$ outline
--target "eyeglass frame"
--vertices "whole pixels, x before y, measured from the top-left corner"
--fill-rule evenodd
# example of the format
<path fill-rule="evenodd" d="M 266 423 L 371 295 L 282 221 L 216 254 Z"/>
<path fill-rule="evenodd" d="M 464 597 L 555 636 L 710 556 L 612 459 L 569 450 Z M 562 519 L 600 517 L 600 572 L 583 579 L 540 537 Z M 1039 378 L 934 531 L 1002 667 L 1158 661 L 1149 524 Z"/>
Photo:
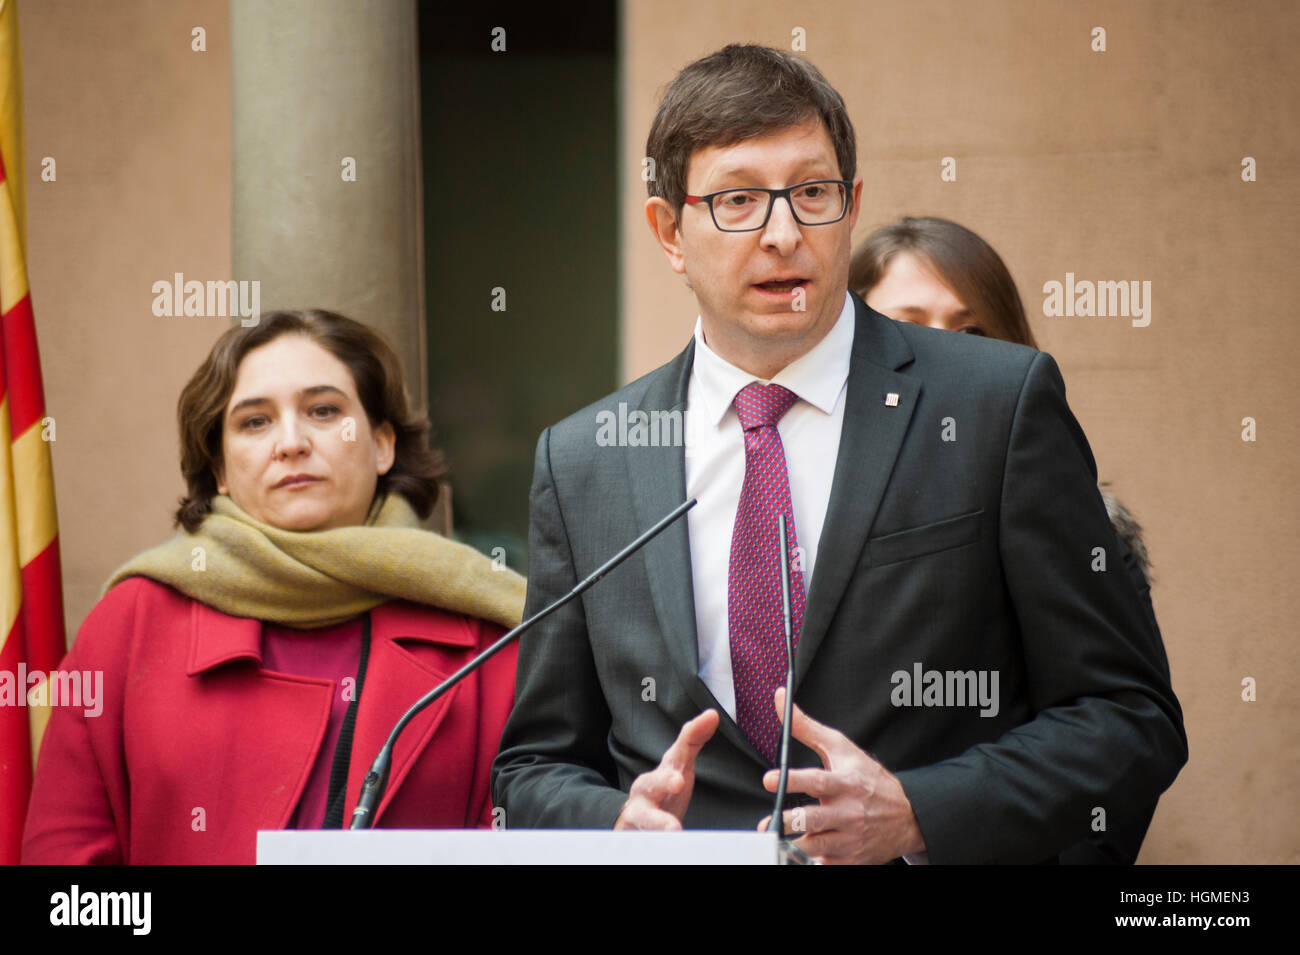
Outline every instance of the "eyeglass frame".
<path fill-rule="evenodd" d="M 743 233 L 765 229 L 778 198 L 785 198 L 794 220 L 801 226 L 811 227 L 833 224 L 842 220 L 848 213 L 852 206 L 852 195 L 853 181 L 847 180 L 821 179 L 804 181 L 781 189 L 773 189 L 761 187 L 733 187 L 698 196 L 688 195 L 684 197 L 684 204 L 694 206 L 705 202 L 716 229 L 725 233 Z M 733 192 L 764 192 L 770 196 L 764 220 L 758 226 L 742 229 L 727 229 L 718 224 L 712 201 L 716 196 Z M 818 184 L 836 184 L 845 188 L 843 208 L 839 216 L 826 222 L 808 223 L 800 219 L 790 194 L 797 189 Z"/>

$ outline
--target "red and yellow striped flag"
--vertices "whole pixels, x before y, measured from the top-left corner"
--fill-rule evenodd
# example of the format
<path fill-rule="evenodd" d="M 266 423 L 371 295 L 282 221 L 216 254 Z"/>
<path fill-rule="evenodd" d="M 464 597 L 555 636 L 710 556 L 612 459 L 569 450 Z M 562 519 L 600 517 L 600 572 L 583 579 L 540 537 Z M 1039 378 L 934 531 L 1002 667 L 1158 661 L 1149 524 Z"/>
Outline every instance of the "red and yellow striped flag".
<path fill-rule="evenodd" d="M 0 863 L 17 864 L 37 749 L 49 710 L 27 705 L 27 690 L 33 685 L 27 674 L 49 674 L 64 656 L 65 644 L 55 502 L 49 438 L 34 323 L 25 262 L 25 197 L 23 184 L 22 95 L 17 14 L 14 0 L 0 0 L 0 613 Z"/>

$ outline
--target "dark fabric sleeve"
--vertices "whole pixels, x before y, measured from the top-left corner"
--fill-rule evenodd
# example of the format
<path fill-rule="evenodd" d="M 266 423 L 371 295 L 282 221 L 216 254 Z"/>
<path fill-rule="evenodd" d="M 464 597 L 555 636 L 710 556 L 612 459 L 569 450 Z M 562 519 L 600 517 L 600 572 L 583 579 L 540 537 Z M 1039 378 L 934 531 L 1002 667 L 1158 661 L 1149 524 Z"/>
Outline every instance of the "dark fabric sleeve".
<path fill-rule="evenodd" d="M 503 733 L 500 752 L 493 766 L 494 804 L 504 809 L 507 828 L 612 828 L 627 797 L 616 785 L 616 773 L 608 747 L 611 719 L 595 667 L 581 600 L 575 600 L 522 635 L 516 680 L 516 703 Z M 539 440 L 530 500 L 529 573 L 525 620 L 563 595 L 577 584 L 570 544 L 551 469 L 549 444 L 551 431 L 544 431 Z"/>
<path fill-rule="evenodd" d="M 1130 818 L 1108 820 L 1107 830 L 1090 833 L 1087 839 L 1063 851 L 1059 860 L 1062 865 L 1130 865 L 1135 863 L 1157 807 L 1155 802 Z M 1155 616 L 1150 594 L 1150 585 L 1137 559 L 1122 537 L 1117 537 L 1123 565 L 1139 596 L 1148 623 L 1145 653 L 1166 679 L 1171 675 L 1166 652 Z"/>

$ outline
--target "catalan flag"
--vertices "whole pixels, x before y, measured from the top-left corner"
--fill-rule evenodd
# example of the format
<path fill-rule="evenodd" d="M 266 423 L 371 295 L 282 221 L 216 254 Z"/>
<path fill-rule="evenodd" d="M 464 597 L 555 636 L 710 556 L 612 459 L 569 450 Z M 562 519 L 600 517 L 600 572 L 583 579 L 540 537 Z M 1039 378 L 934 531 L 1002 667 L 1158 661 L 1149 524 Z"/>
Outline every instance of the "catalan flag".
<path fill-rule="evenodd" d="M 0 619 L 0 863 L 17 864 L 36 754 L 49 710 L 29 704 L 27 692 L 34 685 L 28 674 L 48 674 L 57 666 L 65 650 L 56 513 L 50 449 L 53 422 L 46 416 L 34 321 L 26 271 L 24 167 L 20 50 L 15 0 L 0 0 Z"/>

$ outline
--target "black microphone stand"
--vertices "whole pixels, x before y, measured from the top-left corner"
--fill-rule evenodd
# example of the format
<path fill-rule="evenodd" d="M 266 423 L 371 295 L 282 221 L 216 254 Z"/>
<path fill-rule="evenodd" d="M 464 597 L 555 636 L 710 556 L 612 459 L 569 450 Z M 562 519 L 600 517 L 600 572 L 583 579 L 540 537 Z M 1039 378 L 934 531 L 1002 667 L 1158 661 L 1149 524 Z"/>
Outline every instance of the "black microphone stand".
<path fill-rule="evenodd" d="M 783 815 L 789 768 L 789 749 L 793 714 L 794 648 L 790 591 L 790 576 L 786 514 L 778 514 L 783 621 L 787 653 L 786 690 L 779 756 L 779 778 L 772 812 L 767 831 L 776 833 L 779 841 L 779 864 L 801 865 L 816 864 L 814 860 L 791 840 L 786 838 L 783 821 Z"/>
<path fill-rule="evenodd" d="M 680 505 L 580 582 L 567 594 L 508 632 L 415 703 L 396 724 L 375 759 L 362 785 L 360 794 L 349 828 L 353 830 L 370 829 L 373 814 L 384 794 L 390 770 L 394 746 L 398 737 L 415 716 L 442 696 L 485 662 L 520 636 L 524 631 L 576 598 L 683 515 L 696 504 L 696 498 L 691 498 Z"/>

